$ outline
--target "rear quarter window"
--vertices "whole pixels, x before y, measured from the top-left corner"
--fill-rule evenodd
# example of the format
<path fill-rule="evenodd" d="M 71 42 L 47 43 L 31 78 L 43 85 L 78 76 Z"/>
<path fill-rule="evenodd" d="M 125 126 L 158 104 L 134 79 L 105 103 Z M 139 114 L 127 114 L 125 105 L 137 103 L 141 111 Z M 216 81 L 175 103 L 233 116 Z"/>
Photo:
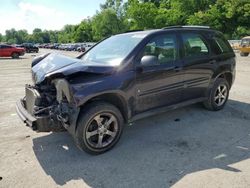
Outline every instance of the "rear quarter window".
<path fill-rule="evenodd" d="M 219 53 L 225 53 L 232 52 L 232 49 L 230 45 L 226 40 L 226 39 L 223 38 L 225 37 L 218 36 L 214 36 L 213 39 L 215 41 L 216 45 L 219 50 Z"/>

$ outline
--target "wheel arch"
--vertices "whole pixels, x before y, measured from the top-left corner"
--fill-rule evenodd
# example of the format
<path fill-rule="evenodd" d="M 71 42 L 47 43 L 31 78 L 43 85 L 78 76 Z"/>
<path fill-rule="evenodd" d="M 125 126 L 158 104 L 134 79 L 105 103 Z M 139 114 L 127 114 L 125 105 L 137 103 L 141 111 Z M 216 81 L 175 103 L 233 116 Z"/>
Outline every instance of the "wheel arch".
<path fill-rule="evenodd" d="M 11 52 L 11 56 L 12 58 L 14 54 L 18 54 L 16 55 L 20 56 L 20 53 L 17 51 L 13 51 Z"/>
<path fill-rule="evenodd" d="M 231 87 L 233 83 L 233 76 L 232 72 L 228 71 L 225 71 L 217 75 L 214 79 L 215 80 L 218 78 L 222 78 L 226 79 L 228 83 L 230 88 L 231 88 Z"/>
<path fill-rule="evenodd" d="M 79 106 L 80 107 L 80 111 L 83 111 L 86 107 L 87 106 L 92 103 L 97 102 L 104 102 L 109 103 L 113 105 L 119 109 L 123 117 L 125 122 L 127 122 L 130 117 L 130 111 L 127 103 L 125 97 L 118 93 L 112 93 L 108 92 L 110 93 L 104 93 L 97 95 L 94 96 L 85 101 L 84 103 Z"/>

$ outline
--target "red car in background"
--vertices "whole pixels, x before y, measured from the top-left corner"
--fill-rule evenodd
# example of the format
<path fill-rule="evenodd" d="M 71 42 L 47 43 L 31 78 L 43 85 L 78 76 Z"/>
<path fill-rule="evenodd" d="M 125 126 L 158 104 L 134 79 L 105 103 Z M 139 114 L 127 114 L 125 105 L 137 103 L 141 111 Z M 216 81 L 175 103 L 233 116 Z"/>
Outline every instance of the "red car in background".
<path fill-rule="evenodd" d="M 19 56 L 23 56 L 25 53 L 25 49 L 23 48 L 21 48 L 9 45 L 4 44 L 0 44 L 0 57 L 6 57 L 19 58 Z"/>

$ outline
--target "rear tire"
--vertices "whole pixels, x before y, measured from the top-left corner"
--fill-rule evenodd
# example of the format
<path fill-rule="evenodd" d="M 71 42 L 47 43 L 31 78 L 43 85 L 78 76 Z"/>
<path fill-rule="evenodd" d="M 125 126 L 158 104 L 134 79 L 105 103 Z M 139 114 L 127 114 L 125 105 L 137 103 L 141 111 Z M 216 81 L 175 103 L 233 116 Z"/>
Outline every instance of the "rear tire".
<path fill-rule="evenodd" d="M 123 117 L 120 112 L 116 107 L 111 104 L 103 102 L 96 102 L 90 104 L 83 109 L 79 115 L 79 119 L 77 123 L 76 135 L 75 140 L 77 145 L 80 149 L 85 151 L 88 153 L 97 155 L 105 152 L 111 149 L 119 140 L 122 133 L 123 127 L 124 122 Z"/>
<path fill-rule="evenodd" d="M 228 83 L 226 79 L 222 78 L 218 78 L 214 83 L 214 84 L 212 88 L 209 93 L 207 100 L 203 103 L 206 109 L 213 111 L 217 111 L 223 109 L 228 99 L 229 93 L 229 88 L 230 88 Z"/>
<path fill-rule="evenodd" d="M 19 54 L 15 52 L 13 53 L 12 53 L 11 57 L 14 59 L 18 59 L 19 58 Z"/>

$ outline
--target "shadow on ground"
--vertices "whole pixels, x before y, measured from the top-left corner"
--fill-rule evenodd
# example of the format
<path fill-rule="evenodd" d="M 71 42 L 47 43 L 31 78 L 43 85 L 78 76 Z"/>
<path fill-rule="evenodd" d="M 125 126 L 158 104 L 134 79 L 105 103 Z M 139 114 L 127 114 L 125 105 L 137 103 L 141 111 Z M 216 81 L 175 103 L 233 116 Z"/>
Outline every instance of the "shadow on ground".
<path fill-rule="evenodd" d="M 65 185 L 68 181 L 81 179 L 90 186 L 95 187 L 165 187 L 173 185 L 184 176 L 191 173 L 212 168 L 218 168 L 237 173 L 241 171 L 230 166 L 232 164 L 250 158 L 250 126 L 249 122 L 250 118 L 250 104 L 230 100 L 223 111 L 215 112 L 211 112 L 204 109 L 198 104 L 159 115 L 135 122 L 133 126 L 126 127 L 123 135 L 120 141 L 113 150 L 104 154 L 97 156 L 92 156 L 78 150 L 74 144 L 71 136 L 66 133 L 57 133 L 42 137 L 33 139 L 34 149 L 35 154 L 39 162 L 47 175 L 51 176 L 58 185 Z"/>

